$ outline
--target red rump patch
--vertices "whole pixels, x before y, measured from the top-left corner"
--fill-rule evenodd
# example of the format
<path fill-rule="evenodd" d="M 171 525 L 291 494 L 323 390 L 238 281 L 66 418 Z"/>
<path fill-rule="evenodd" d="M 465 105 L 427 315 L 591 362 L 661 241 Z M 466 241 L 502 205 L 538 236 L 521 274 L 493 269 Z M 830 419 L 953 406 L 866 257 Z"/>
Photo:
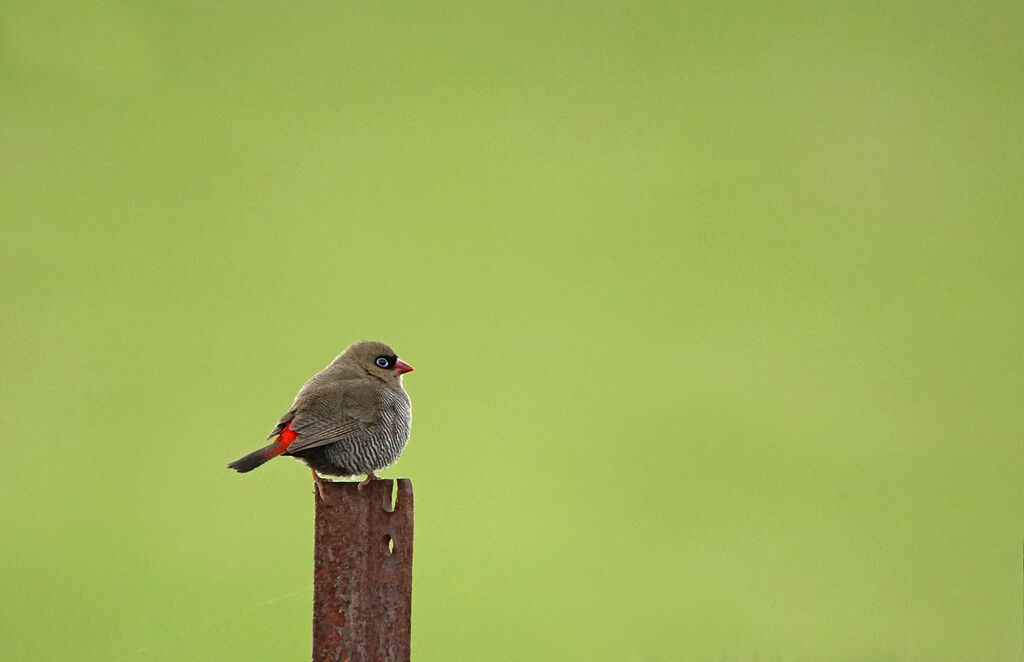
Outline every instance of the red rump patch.
<path fill-rule="evenodd" d="M 284 452 L 296 438 L 297 434 L 291 430 L 290 423 L 282 431 L 278 438 L 275 446 L 269 449 L 262 454 L 263 459 L 270 459 Z"/>

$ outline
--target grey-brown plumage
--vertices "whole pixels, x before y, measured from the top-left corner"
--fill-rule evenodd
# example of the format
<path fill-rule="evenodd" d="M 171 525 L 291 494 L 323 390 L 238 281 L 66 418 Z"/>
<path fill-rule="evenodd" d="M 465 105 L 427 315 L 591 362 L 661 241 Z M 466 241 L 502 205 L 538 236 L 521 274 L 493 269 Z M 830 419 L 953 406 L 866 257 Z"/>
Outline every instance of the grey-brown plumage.
<path fill-rule="evenodd" d="M 367 475 L 367 481 L 375 477 L 375 472 L 395 462 L 407 443 L 411 428 L 411 403 L 402 385 L 402 375 L 413 368 L 398 358 L 390 347 L 381 342 L 364 340 L 353 344 L 301 388 L 292 406 L 280 419 L 268 438 L 277 438 L 274 442 L 228 465 L 240 472 L 248 472 L 279 454 L 294 456 L 310 466 L 319 485 L 320 478 L 316 473 L 339 476 Z"/>

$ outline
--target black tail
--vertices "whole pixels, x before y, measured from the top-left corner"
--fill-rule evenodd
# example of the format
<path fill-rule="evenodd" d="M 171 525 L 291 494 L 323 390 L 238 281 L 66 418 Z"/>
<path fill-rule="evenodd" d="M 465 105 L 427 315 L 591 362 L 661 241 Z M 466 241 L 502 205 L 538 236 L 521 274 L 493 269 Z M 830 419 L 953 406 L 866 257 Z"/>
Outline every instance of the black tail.
<path fill-rule="evenodd" d="M 240 473 L 248 472 L 254 469 L 268 461 L 277 455 L 277 453 L 270 453 L 279 445 L 275 442 L 244 456 L 226 466 L 229 468 L 234 469 Z"/>

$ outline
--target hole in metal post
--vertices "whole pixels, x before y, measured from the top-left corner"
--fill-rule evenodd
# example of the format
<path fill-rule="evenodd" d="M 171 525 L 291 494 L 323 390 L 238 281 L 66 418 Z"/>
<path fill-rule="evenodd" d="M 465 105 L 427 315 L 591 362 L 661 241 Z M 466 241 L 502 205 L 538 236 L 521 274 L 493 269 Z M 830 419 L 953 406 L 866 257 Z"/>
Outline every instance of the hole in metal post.
<path fill-rule="evenodd" d="M 393 538 L 389 535 L 385 534 L 384 539 L 385 550 L 387 554 L 392 555 L 394 554 L 394 542 Z"/>
<path fill-rule="evenodd" d="M 391 503 L 390 512 L 394 512 L 397 503 L 398 491 L 398 479 L 394 479 L 391 484 L 392 487 L 391 492 Z"/>

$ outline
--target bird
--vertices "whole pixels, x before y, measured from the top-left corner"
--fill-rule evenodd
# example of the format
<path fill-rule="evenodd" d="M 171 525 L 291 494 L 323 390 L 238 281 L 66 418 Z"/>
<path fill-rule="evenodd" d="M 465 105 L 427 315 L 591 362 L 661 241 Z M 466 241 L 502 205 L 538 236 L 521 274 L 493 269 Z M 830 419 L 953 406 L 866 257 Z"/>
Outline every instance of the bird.
<path fill-rule="evenodd" d="M 228 468 L 244 474 L 280 455 L 295 457 L 309 466 L 320 498 L 326 502 L 324 482 L 332 482 L 323 475 L 346 477 L 366 475 L 359 488 L 378 478 L 376 472 L 394 463 L 405 448 L 411 432 L 411 402 L 402 384 L 402 376 L 414 368 L 400 359 L 389 346 L 379 341 L 361 340 L 350 345 L 325 368 L 308 380 L 298 392 L 291 407 L 279 420 L 268 437 L 273 442 L 228 464 Z"/>

